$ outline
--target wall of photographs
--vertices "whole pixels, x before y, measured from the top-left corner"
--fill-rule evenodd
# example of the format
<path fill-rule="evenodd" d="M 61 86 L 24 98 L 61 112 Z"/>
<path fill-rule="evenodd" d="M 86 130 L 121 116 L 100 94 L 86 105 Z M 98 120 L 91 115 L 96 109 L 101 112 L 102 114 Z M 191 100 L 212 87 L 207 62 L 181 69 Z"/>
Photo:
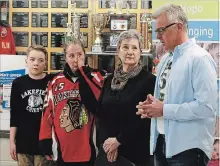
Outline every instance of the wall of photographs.
<path fill-rule="evenodd" d="M 47 48 L 49 54 L 48 59 L 48 67 L 47 72 L 56 72 L 63 69 L 64 60 L 63 55 L 63 51 L 62 46 L 64 42 L 64 33 L 66 30 L 66 23 L 71 22 L 70 11 L 70 5 L 75 2 L 76 4 L 76 11 L 81 14 L 80 27 L 80 31 L 83 37 L 83 42 L 87 52 L 91 52 L 91 48 L 95 39 L 95 34 L 94 32 L 90 14 L 99 13 L 108 13 L 110 9 L 111 5 L 110 1 L 115 3 L 117 2 L 114 0 L 49 0 L 9 0 L 9 23 L 11 24 L 16 46 L 16 54 L 25 54 L 27 47 L 32 44 L 38 44 L 42 45 Z M 129 13 L 133 15 L 129 21 L 131 26 L 130 29 L 136 29 L 140 32 L 140 19 L 142 12 L 151 13 L 151 0 L 129 0 L 125 2 L 122 11 L 123 13 L 127 13 L 127 7 L 129 4 Z M 110 37 L 115 35 L 117 33 L 111 34 L 109 24 L 107 24 L 105 29 L 101 32 L 106 39 L 104 44 L 108 45 L 110 41 Z M 91 67 L 100 67 L 102 60 L 95 56 L 90 56 L 87 58 L 89 62 L 93 62 Z M 114 54 L 109 60 L 110 63 L 112 61 L 110 59 L 115 58 Z M 115 8 L 115 14 L 117 11 Z"/>
<path fill-rule="evenodd" d="M 32 44 L 38 44 L 42 45 L 47 48 L 49 56 L 48 57 L 48 65 L 47 72 L 55 72 L 63 68 L 58 66 L 59 67 L 54 66 L 54 63 L 58 58 L 53 55 L 60 55 L 63 51 L 62 46 L 64 42 L 64 32 L 66 31 L 67 23 L 71 23 L 70 10 L 70 4 L 76 2 L 76 7 L 78 12 L 82 14 L 80 22 L 80 31 L 83 36 L 84 45 L 87 52 L 90 46 L 88 41 L 90 33 L 91 25 L 89 22 L 88 11 L 92 5 L 91 1 L 87 0 L 76 1 L 72 0 L 23 0 L 9 0 L 9 12 L 10 10 L 9 19 L 9 23 L 11 24 L 16 46 L 16 54 L 25 54 L 27 47 Z"/>

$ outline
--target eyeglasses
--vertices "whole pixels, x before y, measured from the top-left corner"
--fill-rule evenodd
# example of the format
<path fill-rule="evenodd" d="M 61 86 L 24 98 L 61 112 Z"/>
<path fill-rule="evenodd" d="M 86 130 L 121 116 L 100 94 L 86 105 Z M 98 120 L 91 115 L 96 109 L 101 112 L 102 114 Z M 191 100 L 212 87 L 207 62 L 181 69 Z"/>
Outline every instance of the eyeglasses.
<path fill-rule="evenodd" d="M 156 30 L 154 31 L 160 35 L 162 35 L 165 30 L 175 24 L 177 23 L 173 23 L 171 24 L 170 24 L 164 27 L 159 28 Z"/>

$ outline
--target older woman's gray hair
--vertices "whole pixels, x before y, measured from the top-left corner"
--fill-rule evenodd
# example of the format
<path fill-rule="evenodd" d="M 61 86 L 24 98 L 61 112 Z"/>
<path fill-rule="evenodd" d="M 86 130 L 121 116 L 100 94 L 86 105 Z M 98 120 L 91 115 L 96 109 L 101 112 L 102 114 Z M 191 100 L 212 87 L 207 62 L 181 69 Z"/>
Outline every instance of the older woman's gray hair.
<path fill-rule="evenodd" d="M 184 30 L 187 31 L 188 29 L 188 19 L 186 15 L 186 14 L 181 6 L 173 4 L 169 4 L 167 5 L 167 4 L 162 6 L 153 13 L 152 12 L 152 17 L 153 19 L 157 19 L 162 13 L 165 13 L 167 17 L 168 21 L 169 24 L 176 23 L 182 23 L 184 26 Z"/>
<path fill-rule="evenodd" d="M 119 50 L 121 45 L 122 41 L 128 39 L 128 40 L 131 39 L 136 39 L 138 40 L 140 51 L 142 47 L 141 48 L 141 44 L 142 40 L 141 42 L 141 37 L 139 33 L 135 30 L 130 30 L 122 32 L 119 36 L 117 47 L 117 50 Z"/>

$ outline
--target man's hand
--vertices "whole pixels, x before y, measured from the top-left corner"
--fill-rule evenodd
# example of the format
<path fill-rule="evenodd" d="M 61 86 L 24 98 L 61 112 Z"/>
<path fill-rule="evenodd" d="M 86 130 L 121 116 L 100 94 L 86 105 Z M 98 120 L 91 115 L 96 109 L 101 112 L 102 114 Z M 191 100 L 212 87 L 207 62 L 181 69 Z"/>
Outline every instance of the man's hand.
<path fill-rule="evenodd" d="M 146 118 L 159 117 L 163 116 L 163 102 L 162 102 L 155 98 L 151 95 L 148 95 L 147 99 L 146 101 L 142 103 L 142 102 L 137 105 L 136 108 L 138 108 L 137 115 L 141 115 L 141 118 Z"/>
<path fill-rule="evenodd" d="M 148 96 L 147 94 L 147 99 L 143 102 L 139 102 L 139 104 L 135 107 L 139 109 L 138 110 L 136 113 L 138 115 L 144 115 L 146 119 L 147 118 L 152 118 L 148 116 L 147 115 L 146 109 L 145 111 L 143 108 L 143 106 L 146 105 L 152 104 L 152 103 L 155 99 L 151 97 L 153 96 L 149 94 Z"/>
<path fill-rule="evenodd" d="M 120 145 L 120 144 L 115 137 L 113 138 L 109 138 L 106 140 L 105 141 L 103 145 L 103 148 L 106 153 L 112 152 L 117 149 Z"/>
<path fill-rule="evenodd" d="M 16 150 L 16 146 L 14 141 L 11 141 L 10 144 L 10 154 L 12 159 L 16 161 L 17 161 L 17 155 Z"/>
<path fill-rule="evenodd" d="M 118 154 L 118 149 L 115 149 L 114 151 L 107 153 L 107 158 L 109 162 L 113 162 L 116 161 Z"/>

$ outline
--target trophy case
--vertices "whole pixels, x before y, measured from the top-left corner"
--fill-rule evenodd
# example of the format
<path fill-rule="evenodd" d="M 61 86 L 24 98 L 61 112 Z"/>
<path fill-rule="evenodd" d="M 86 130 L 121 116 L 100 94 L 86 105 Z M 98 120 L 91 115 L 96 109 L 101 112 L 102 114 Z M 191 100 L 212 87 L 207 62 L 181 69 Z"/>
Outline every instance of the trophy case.
<path fill-rule="evenodd" d="M 86 61 L 92 68 L 102 68 L 111 73 L 117 65 L 118 58 L 115 52 L 115 48 L 117 44 L 118 35 L 123 31 L 129 29 L 135 29 L 139 32 L 141 32 L 141 15 L 144 13 L 151 14 L 151 0 L 75 0 L 4 0 L 0 3 L 3 7 L 3 10 L 1 6 L 1 13 L 5 11 L 5 4 L 7 8 L 7 13 L 0 17 L 8 19 L 14 35 L 17 54 L 26 54 L 27 47 L 33 44 L 39 44 L 45 46 L 48 52 L 48 68 L 46 72 L 48 73 L 62 71 L 64 62 L 63 47 L 67 35 L 68 25 L 77 23 L 78 28 L 72 29 L 73 35 L 76 31 L 84 45 L 86 53 Z M 104 15 L 105 19 L 103 28 L 96 31 L 94 19 L 96 14 Z M 104 49 L 99 52 L 93 53 L 92 49 L 94 45 L 99 45 Z M 77 14 L 76 21 L 73 21 L 74 11 Z M 97 37 L 97 32 L 101 40 L 96 41 Z M 145 56 L 151 56 L 148 52 Z M 74 3 L 75 5 L 74 10 L 72 9 Z M 98 20 L 104 19 L 101 16 Z M 7 2 L 3 4 L 2 2 Z"/>
<path fill-rule="evenodd" d="M 91 51 L 90 37 L 91 39 L 91 19 L 89 15 L 89 10 L 93 10 L 94 6 L 94 1 L 86 0 L 24 0 L 0 0 L 1 10 L 0 16 L 2 20 L 8 18 L 9 23 L 12 27 L 13 34 L 15 39 L 16 49 L 16 54 L 26 55 L 27 47 L 33 44 L 39 44 L 43 46 L 47 49 L 48 53 L 48 68 L 45 72 L 51 73 L 55 73 L 61 71 L 65 62 L 63 54 L 63 45 L 65 42 L 66 32 L 68 24 L 75 23 L 76 21 L 72 21 L 73 16 L 72 5 L 75 4 L 75 10 L 79 15 L 79 19 L 77 23 L 80 28 L 76 30 L 81 34 L 79 34 L 82 39 L 86 52 Z M 5 4 L 7 8 L 6 12 L 10 11 L 11 12 L 6 14 L 1 12 L 5 11 Z"/>
<path fill-rule="evenodd" d="M 116 0 L 118 1 L 112 0 L 97 0 L 95 6 L 95 12 L 105 14 L 109 16 L 108 21 L 99 33 L 101 33 L 102 43 L 103 48 L 104 48 L 102 52 L 97 52 L 92 50 L 86 53 L 87 57 L 87 63 L 92 67 L 106 70 L 108 73 L 112 73 L 117 66 L 118 62 L 118 57 L 116 53 L 116 48 L 119 36 L 121 32 L 131 29 L 136 29 L 141 35 L 146 44 L 144 46 L 143 52 L 141 58 L 144 64 L 149 66 L 149 70 L 152 65 L 151 42 L 151 32 L 148 25 L 143 32 L 142 28 L 143 26 L 142 20 L 143 21 L 142 15 L 147 14 L 150 19 L 152 5 L 151 4 L 152 2 L 148 0 Z M 92 26 L 93 31 L 92 36 L 91 45 L 94 45 L 94 41 L 96 41 L 97 27 Z M 148 24 L 150 20 L 146 20 L 146 24 Z"/>

